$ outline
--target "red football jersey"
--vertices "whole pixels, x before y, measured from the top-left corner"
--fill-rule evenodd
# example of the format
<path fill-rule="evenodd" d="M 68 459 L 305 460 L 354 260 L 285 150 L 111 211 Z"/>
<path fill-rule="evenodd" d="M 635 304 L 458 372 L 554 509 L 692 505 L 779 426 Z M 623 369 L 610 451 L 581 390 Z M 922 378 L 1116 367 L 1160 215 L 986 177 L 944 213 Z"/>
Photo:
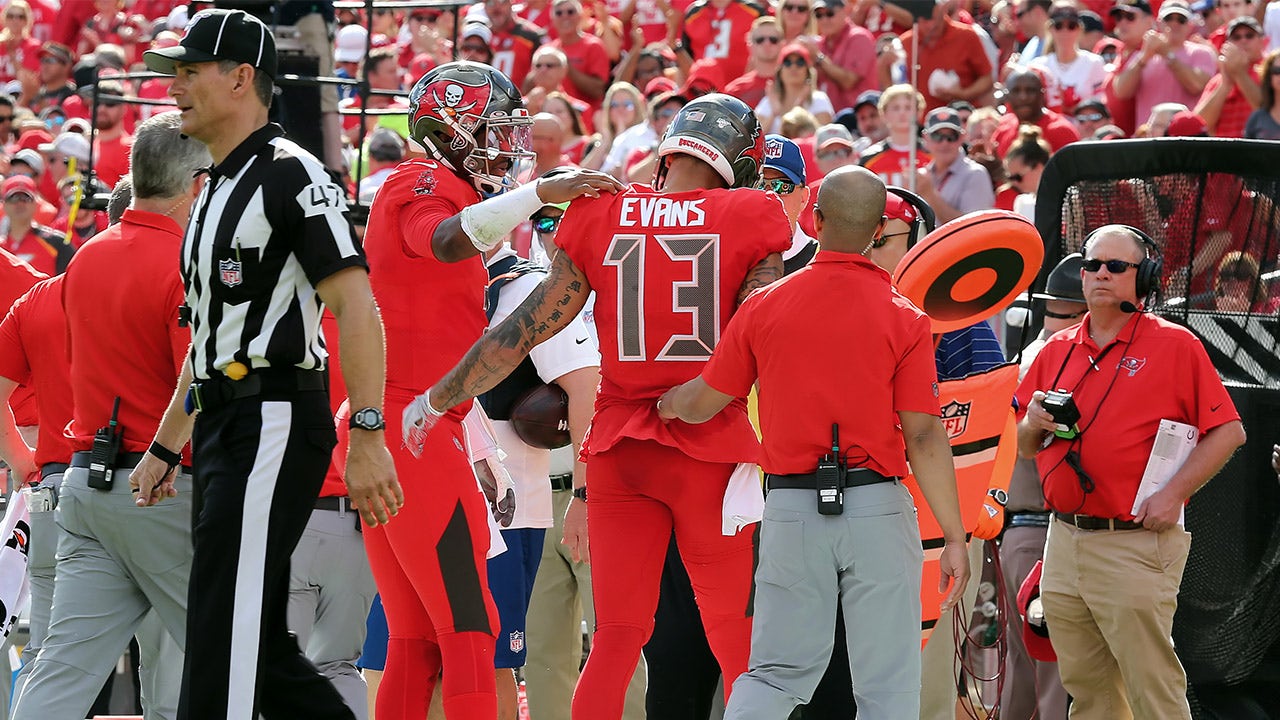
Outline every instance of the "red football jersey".
<path fill-rule="evenodd" d="M 491 43 L 493 54 L 491 65 L 509 78 L 520 89 L 532 66 L 532 58 L 534 51 L 544 42 L 544 34 L 536 27 L 522 20 L 518 20 L 509 31 L 494 31 Z"/>
<path fill-rule="evenodd" d="M 792 232 L 779 198 L 755 189 L 721 189 L 666 193 L 635 184 L 622 193 L 574 202 L 562 223 L 556 242 L 586 275 L 597 296 L 593 311 L 599 336 L 602 380 L 584 454 L 605 452 L 621 438 L 647 439 L 680 449 L 692 457 L 710 462 L 737 462 L 755 458 L 758 445 L 741 400 L 705 424 L 663 423 L 656 414 L 655 401 L 664 391 L 699 375 L 736 307 L 737 294 L 750 270 L 771 253 L 779 253 L 791 246 Z"/>
<path fill-rule="evenodd" d="M 765 13 L 761 6 L 748 0 L 735 0 L 721 10 L 706 0 L 692 4 L 685 13 L 684 24 L 685 42 L 694 60 L 707 59 L 716 61 L 723 71 L 725 78 L 732 79 L 743 74 L 750 56 L 750 51 L 746 39 L 754 21 Z"/>
<path fill-rule="evenodd" d="M 485 329 L 484 296 L 488 275 L 481 256 L 454 263 L 443 263 L 434 256 L 430 240 L 438 224 L 481 200 L 476 189 L 436 161 L 421 159 L 401 163 L 381 186 L 371 208 L 364 244 L 370 270 L 370 281 L 385 324 L 388 394 L 408 399 L 428 389 L 457 363 Z M 469 400 L 453 409 L 451 416 L 460 423 L 472 404 Z"/>

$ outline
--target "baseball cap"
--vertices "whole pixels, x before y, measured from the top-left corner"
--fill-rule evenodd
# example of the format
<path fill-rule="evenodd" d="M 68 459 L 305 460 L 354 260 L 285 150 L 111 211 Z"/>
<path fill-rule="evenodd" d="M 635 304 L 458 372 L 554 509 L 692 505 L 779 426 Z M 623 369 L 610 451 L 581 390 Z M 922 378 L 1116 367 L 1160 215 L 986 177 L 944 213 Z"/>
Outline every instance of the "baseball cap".
<path fill-rule="evenodd" d="M 814 146 L 815 152 L 821 152 L 829 146 L 838 144 L 850 148 L 854 145 L 852 133 L 843 125 L 832 123 L 820 127 L 815 135 Z"/>
<path fill-rule="evenodd" d="M 814 0 L 813 5 L 813 9 L 824 8 L 835 10 L 837 10 L 843 7 L 845 3 L 841 0 Z"/>
<path fill-rule="evenodd" d="M 1043 610 L 1040 604 L 1040 583 L 1043 564 L 1042 560 L 1036 563 L 1021 585 L 1017 595 L 1018 610 L 1023 619 L 1022 636 L 1028 655 L 1034 659 L 1044 662 L 1057 662 L 1057 657 L 1049 636 L 1049 629 L 1044 621 Z"/>
<path fill-rule="evenodd" d="M 368 141 L 368 153 L 370 158 L 385 162 L 401 160 L 404 156 L 406 148 L 405 141 L 393 130 L 383 127 L 373 129 Z"/>
<path fill-rule="evenodd" d="M 884 215 L 890 219 L 897 219 L 909 224 L 917 220 L 918 214 L 915 207 L 905 199 L 893 192 L 888 192 L 886 195 L 886 207 Z"/>
<path fill-rule="evenodd" d="M 861 107 L 868 104 L 877 107 L 881 96 L 881 92 L 877 90 L 866 90 L 857 96 L 856 100 L 853 106 L 855 112 Z"/>
<path fill-rule="evenodd" d="M 471 37 L 477 37 L 483 40 L 487 44 L 491 44 L 492 40 L 492 30 L 487 24 L 480 22 L 469 22 L 464 27 L 461 34 L 461 39 L 465 39 Z"/>
<path fill-rule="evenodd" d="M 1110 118 L 1111 115 L 1105 102 L 1099 99 L 1091 99 L 1082 102 L 1075 107 L 1072 113 L 1077 115 L 1083 112 L 1092 111 L 1099 113 L 1105 118 Z"/>
<path fill-rule="evenodd" d="M 664 76 L 659 76 L 650 80 L 646 85 L 644 89 L 644 94 L 647 99 L 652 99 L 660 95 L 667 93 L 675 92 L 677 88 L 676 84 L 671 79 Z"/>
<path fill-rule="evenodd" d="M 1254 17 L 1247 15 L 1234 18 L 1227 23 L 1227 34 L 1228 36 L 1238 27 L 1243 25 L 1251 28 L 1260 35 L 1264 33 L 1263 27 Z"/>
<path fill-rule="evenodd" d="M 334 61 L 342 63 L 351 62 L 359 62 L 365 56 L 368 33 L 365 27 L 355 24 L 345 26 L 338 31 L 335 42 Z"/>
<path fill-rule="evenodd" d="M 782 48 L 778 56 L 779 62 L 791 55 L 798 55 L 802 57 L 807 64 L 811 64 L 812 60 L 811 54 L 807 47 L 798 43 L 789 43 Z"/>
<path fill-rule="evenodd" d="M 16 149 L 38 149 L 53 142 L 53 137 L 44 127 L 22 131 L 16 144 Z"/>
<path fill-rule="evenodd" d="M 1109 14 L 1113 16 L 1119 13 L 1126 12 L 1140 12 L 1149 15 L 1153 14 L 1148 0 L 1123 0 L 1115 5 L 1110 9 Z"/>
<path fill-rule="evenodd" d="M 1080 16 L 1079 12 L 1074 6 L 1066 5 L 1058 5 L 1051 8 L 1049 14 L 1049 19 L 1052 21 L 1064 20 L 1073 21 L 1080 21 Z"/>
<path fill-rule="evenodd" d="M 11 164 L 17 162 L 26 164 L 38 175 L 43 173 L 45 165 L 43 159 L 38 152 L 30 148 L 24 148 L 15 153 L 11 160 Z"/>
<path fill-rule="evenodd" d="M 686 81 L 679 91 L 688 98 L 694 98 L 714 92 L 718 92 L 726 83 L 723 67 L 715 60 L 705 58 L 694 62 L 690 68 Z"/>
<path fill-rule="evenodd" d="M 1173 15 L 1179 15 L 1186 19 L 1190 19 L 1191 15 L 1191 11 L 1188 4 L 1179 0 L 1166 0 L 1160 5 L 1159 16 L 1161 19 Z"/>
<path fill-rule="evenodd" d="M 277 57 L 273 34 L 260 20 L 240 10 L 210 9 L 196 14 L 191 20 L 178 46 L 145 51 L 143 58 L 149 70 L 166 75 L 175 75 L 174 63 L 178 61 L 192 63 L 226 60 L 249 64 L 273 78 L 277 76 Z"/>
<path fill-rule="evenodd" d="M 47 144 L 41 144 L 38 149 L 42 152 L 48 154 L 60 154 L 76 158 L 79 163 L 88 162 L 90 149 L 89 142 L 82 134 L 75 132 L 63 132 Z"/>
<path fill-rule="evenodd" d="M 791 140 L 782 135 L 770 134 L 765 136 L 765 146 L 763 167 L 777 170 L 783 173 L 787 179 L 798 185 L 805 185 L 806 167 L 804 159 L 798 146 Z"/>
<path fill-rule="evenodd" d="M 1098 14 L 1090 10 L 1078 11 L 1078 19 L 1084 32 L 1105 32 L 1105 27 L 1104 22 Z"/>
<path fill-rule="evenodd" d="M 24 175 L 11 175 L 0 184 L 0 197 L 6 200 L 15 195 L 24 194 L 34 199 L 37 193 L 37 187 L 35 183 L 31 178 Z"/>
<path fill-rule="evenodd" d="M 1207 136 L 1208 132 L 1207 124 L 1200 116 L 1189 110 L 1184 110 L 1176 113 L 1171 120 L 1166 133 L 1167 137 L 1184 137 Z"/>
<path fill-rule="evenodd" d="M 1044 293 L 1033 293 L 1031 298 L 1041 300 L 1052 300 L 1081 303 L 1085 302 L 1082 284 L 1081 273 L 1083 257 L 1080 253 L 1071 253 L 1062 259 L 1051 271 L 1047 279 Z"/>
<path fill-rule="evenodd" d="M 959 113 L 948 107 L 941 107 L 930 111 L 926 117 L 924 128 L 927 135 L 937 130 L 948 129 L 963 132 L 963 122 Z"/>
<path fill-rule="evenodd" d="M 41 58 L 48 56 L 53 57 L 67 64 L 71 64 L 74 59 L 72 51 L 68 46 L 50 41 L 44 43 L 39 54 Z"/>

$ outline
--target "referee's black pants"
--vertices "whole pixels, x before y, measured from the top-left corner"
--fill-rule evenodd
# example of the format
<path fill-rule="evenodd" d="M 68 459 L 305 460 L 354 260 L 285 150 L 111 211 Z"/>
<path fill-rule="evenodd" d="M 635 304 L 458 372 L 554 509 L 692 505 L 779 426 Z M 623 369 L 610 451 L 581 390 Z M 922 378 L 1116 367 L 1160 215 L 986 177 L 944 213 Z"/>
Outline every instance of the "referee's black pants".
<path fill-rule="evenodd" d="M 286 625 L 290 557 L 305 528 L 329 465 L 336 435 L 325 391 L 260 396 L 236 400 L 197 415 L 194 437 L 193 563 L 189 590 L 186 656 L 178 720 L 252 720 L 260 714 L 269 720 L 354 720 L 354 715 L 327 679 L 306 659 Z"/>

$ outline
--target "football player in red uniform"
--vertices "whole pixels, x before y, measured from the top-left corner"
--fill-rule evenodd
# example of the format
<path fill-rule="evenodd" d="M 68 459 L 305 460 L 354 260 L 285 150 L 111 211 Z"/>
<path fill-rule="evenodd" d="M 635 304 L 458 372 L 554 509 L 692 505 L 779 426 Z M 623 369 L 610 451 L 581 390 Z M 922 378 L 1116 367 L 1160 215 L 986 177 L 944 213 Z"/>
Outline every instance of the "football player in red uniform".
<path fill-rule="evenodd" d="M 509 231 L 545 204 L 622 189 L 608 175 L 578 170 L 515 188 L 517 166 L 532 158 L 528 143 L 531 120 L 512 81 L 490 66 L 466 61 L 443 64 L 420 78 L 410 94 L 410 135 L 429 157 L 401 163 L 386 180 L 372 206 L 364 242 L 376 298 L 386 317 L 387 409 L 396 418 L 421 388 L 438 380 L 481 335 L 485 327 L 484 296 L 487 274 L 480 252 L 495 247 Z M 411 454 L 395 442 L 391 448 L 406 501 L 394 522 L 365 530 L 366 551 L 384 604 L 390 631 L 387 660 L 375 712 L 388 720 L 426 717 L 435 679 L 444 666 L 443 705 L 450 720 L 492 720 L 497 715 L 493 666 L 497 614 L 488 589 L 485 558 L 489 547 L 486 500 L 477 487 L 461 423 L 472 402 L 454 406 L 423 449 Z"/>
<path fill-rule="evenodd" d="M 556 242 L 561 247 L 544 282 L 514 314 L 488 332 L 450 373 L 413 403 L 402 418 L 407 443 L 414 444 L 441 418 L 457 412 L 454 406 L 493 386 L 525 357 L 531 348 L 562 329 L 596 291 L 595 320 L 600 336 L 602 379 L 591 426 L 583 447 L 589 470 L 588 538 L 591 546 L 597 627 L 592 651 L 575 693 L 572 716 L 581 720 L 616 720 L 621 717 L 625 689 L 652 628 L 665 552 L 673 529 L 694 587 L 710 645 L 722 668 L 727 695 L 734 679 L 745 670 L 749 652 L 754 523 L 736 533 L 722 531 L 722 503 L 737 462 L 756 460 L 757 441 L 740 398 L 729 413 L 701 426 L 660 422 L 654 404 L 668 383 L 699 374 L 738 303 L 752 291 L 782 276 L 781 252 L 790 246 L 792 232 L 778 197 L 756 190 L 765 139 L 754 115 L 744 102 L 716 93 L 688 103 L 673 120 L 658 148 L 660 162 L 653 187 L 632 185 L 623 193 L 573 203 L 564 217 Z M 438 444 L 439 429 L 425 438 L 428 445 Z"/>

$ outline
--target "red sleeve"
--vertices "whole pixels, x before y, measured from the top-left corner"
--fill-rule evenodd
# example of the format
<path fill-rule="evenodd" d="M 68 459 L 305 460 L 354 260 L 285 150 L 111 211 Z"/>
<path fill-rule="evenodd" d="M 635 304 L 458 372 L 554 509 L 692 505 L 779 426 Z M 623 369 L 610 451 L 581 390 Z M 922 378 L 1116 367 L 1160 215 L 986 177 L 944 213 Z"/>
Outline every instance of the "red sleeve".
<path fill-rule="evenodd" d="M 1078 130 L 1068 121 L 1061 119 L 1057 122 L 1053 123 L 1052 130 L 1052 137 L 1046 138 L 1055 151 L 1066 145 L 1081 139 Z"/>
<path fill-rule="evenodd" d="M 853 34 L 839 47 L 839 51 L 831 59 L 836 66 L 849 69 L 857 73 L 859 77 L 858 84 L 863 83 L 868 76 L 874 76 L 876 56 L 874 50 L 875 40 L 870 34 L 858 32 Z"/>
<path fill-rule="evenodd" d="M 739 307 L 730 320 L 702 374 L 704 381 L 715 390 L 736 397 L 745 397 L 750 391 L 758 376 L 757 362 L 751 346 L 751 332 L 754 327 L 753 310 L 759 306 L 760 295 L 754 295 Z"/>
<path fill-rule="evenodd" d="M 33 38 L 27 38 L 21 42 L 21 64 L 23 68 L 35 72 L 39 70 L 41 65 L 40 51 L 42 46 L 40 42 Z"/>
<path fill-rule="evenodd" d="M 1229 394 L 1212 364 L 1201 342 L 1191 337 L 1188 341 L 1187 358 L 1194 390 L 1195 405 L 1192 409 L 1196 424 L 1202 434 L 1229 422 L 1240 420 L 1240 416 Z"/>
<path fill-rule="evenodd" d="M 984 75 L 989 75 L 993 72 L 990 60 L 982 43 L 976 31 L 970 30 L 966 34 L 969 36 L 967 52 L 970 58 L 970 63 L 975 73 L 975 79 Z"/>
<path fill-rule="evenodd" d="M 17 301 L 0 324 L 0 376 L 22 385 L 29 384 L 31 370 L 29 361 L 21 339 L 18 314 L 24 306 L 25 296 Z"/>
<path fill-rule="evenodd" d="M 903 311 L 901 305 L 905 305 L 917 315 L 907 326 L 903 339 L 905 345 L 893 377 L 893 406 L 895 412 L 917 412 L 936 416 L 940 415 L 938 396 L 937 373 L 929 318 L 917 310 L 905 299 L 899 299 L 900 306 L 894 308 L 898 313 Z"/>
<path fill-rule="evenodd" d="M 602 42 L 594 42 L 589 47 L 581 71 L 589 75 L 607 80 L 609 78 L 610 64 L 607 52 Z"/>
<path fill-rule="evenodd" d="M 432 238 L 437 228 L 441 223 L 459 212 L 457 207 L 444 198 L 430 195 L 422 196 L 407 204 L 399 214 L 400 220 L 400 231 L 404 240 L 404 251 L 411 257 L 435 257 L 432 242 Z"/>

